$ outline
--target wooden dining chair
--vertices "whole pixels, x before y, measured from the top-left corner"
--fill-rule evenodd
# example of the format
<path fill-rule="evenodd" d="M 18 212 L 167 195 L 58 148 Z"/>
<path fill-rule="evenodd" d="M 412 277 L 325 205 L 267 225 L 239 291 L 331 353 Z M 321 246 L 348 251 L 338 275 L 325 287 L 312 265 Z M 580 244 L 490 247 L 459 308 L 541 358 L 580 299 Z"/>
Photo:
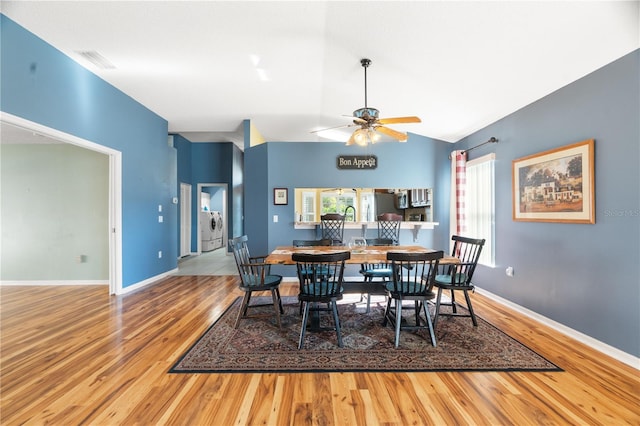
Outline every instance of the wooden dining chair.
<path fill-rule="evenodd" d="M 310 313 L 319 316 L 320 312 L 329 311 L 333 313 L 334 329 L 336 333 L 339 347 L 343 347 L 337 301 L 343 299 L 343 280 L 345 261 L 350 258 L 350 251 L 323 254 L 293 253 L 292 260 L 296 262 L 299 285 L 298 298 L 304 305 L 301 329 L 298 345 L 298 349 L 302 348 Z M 319 306 L 326 303 L 326 308 Z"/>
<path fill-rule="evenodd" d="M 265 316 L 268 314 L 248 316 L 248 312 L 249 308 L 253 308 L 270 305 L 268 304 L 250 304 L 253 293 L 264 292 L 271 292 L 272 302 L 276 315 L 276 321 L 279 328 L 281 327 L 281 315 L 284 313 L 279 288 L 283 276 L 270 274 L 270 264 L 264 263 L 265 256 L 255 257 L 251 257 L 248 248 L 248 238 L 246 235 L 232 239 L 229 243 L 234 255 L 240 278 L 240 282 L 239 289 L 244 292 L 241 308 L 238 313 L 234 327 L 238 328 L 241 319 Z"/>
<path fill-rule="evenodd" d="M 437 345 L 434 329 L 429 311 L 427 307 L 427 301 L 434 299 L 436 296 L 433 289 L 439 262 L 443 257 L 443 251 L 417 253 L 393 252 L 387 253 L 387 259 L 391 264 L 393 269 L 392 280 L 386 284 L 388 298 L 384 316 L 383 326 L 390 322 L 395 328 L 395 348 L 399 346 L 400 330 L 410 330 L 427 329 L 433 346 Z M 415 324 L 411 324 L 409 320 L 403 321 L 402 313 L 405 300 L 414 303 L 409 309 L 414 309 L 415 319 Z M 420 316 L 421 310 L 425 316 L 424 324 Z"/>
<path fill-rule="evenodd" d="M 321 227 L 322 239 L 328 239 L 332 240 L 332 245 L 344 245 L 344 229 L 345 215 L 334 213 L 329 213 L 321 216 Z"/>
<path fill-rule="evenodd" d="M 401 223 L 403 218 L 401 215 L 393 213 L 385 213 L 377 216 L 377 220 L 378 232 L 378 238 L 390 238 L 393 242 L 394 246 L 399 244 L 399 236 Z"/>
<path fill-rule="evenodd" d="M 440 272 L 436 276 L 434 285 L 438 288 L 434 321 L 434 328 L 437 324 L 439 316 L 462 316 L 471 317 L 473 325 L 477 327 L 477 322 L 469 295 L 469 291 L 474 291 L 474 286 L 472 280 L 481 252 L 486 239 L 475 239 L 454 235 L 452 238 L 454 245 L 452 251 L 452 256 L 457 257 L 461 262 L 450 265 L 443 265 Z M 460 313 L 457 310 L 457 303 L 455 297 L 457 291 L 463 293 L 466 301 L 468 314 Z M 442 298 L 443 290 L 450 290 L 450 303 L 442 303 Z M 442 313 L 440 309 L 442 305 L 451 306 L 451 313 Z"/>

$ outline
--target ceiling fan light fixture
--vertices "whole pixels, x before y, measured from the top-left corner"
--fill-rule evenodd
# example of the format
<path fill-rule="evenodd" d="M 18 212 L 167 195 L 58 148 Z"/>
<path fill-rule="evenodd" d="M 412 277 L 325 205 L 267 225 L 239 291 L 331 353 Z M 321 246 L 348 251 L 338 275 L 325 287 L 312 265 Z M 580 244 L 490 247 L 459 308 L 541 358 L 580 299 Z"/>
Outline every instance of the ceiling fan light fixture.
<path fill-rule="evenodd" d="M 369 143 L 374 144 L 380 140 L 380 135 L 372 128 L 361 128 L 354 131 L 354 132 L 347 143 L 347 145 L 351 145 L 355 144 L 363 147 L 368 145 Z"/>

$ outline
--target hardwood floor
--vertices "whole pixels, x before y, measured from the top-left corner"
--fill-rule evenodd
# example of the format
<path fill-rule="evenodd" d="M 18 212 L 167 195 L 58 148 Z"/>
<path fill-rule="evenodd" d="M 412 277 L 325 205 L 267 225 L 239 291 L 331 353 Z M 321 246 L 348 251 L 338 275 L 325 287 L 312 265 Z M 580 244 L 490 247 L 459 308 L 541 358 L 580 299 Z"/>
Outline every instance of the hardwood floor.
<path fill-rule="evenodd" d="M 605 425 L 640 424 L 640 381 L 637 370 L 593 350 L 580 343 L 474 293 L 473 300 L 478 314 L 560 366 L 565 372 L 529 373 L 524 372 L 458 373 L 206 374 L 167 374 L 174 362 L 211 324 L 239 293 L 235 276 L 173 276 L 157 284 L 124 296 L 109 296 L 105 286 L 1 287 L 1 395 L 0 418 L 2 425 L 32 424 L 149 425 L 322 424 L 435 424 L 439 425 L 554 424 Z M 293 283 L 284 283 L 282 294 L 296 294 Z"/>

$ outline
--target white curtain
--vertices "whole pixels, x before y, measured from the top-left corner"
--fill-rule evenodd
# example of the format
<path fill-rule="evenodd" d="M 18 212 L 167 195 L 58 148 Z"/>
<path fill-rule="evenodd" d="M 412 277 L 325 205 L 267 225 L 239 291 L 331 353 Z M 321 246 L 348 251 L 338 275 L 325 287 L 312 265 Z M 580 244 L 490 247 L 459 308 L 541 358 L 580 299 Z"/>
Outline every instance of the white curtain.
<path fill-rule="evenodd" d="M 486 241 L 479 262 L 482 264 L 492 266 L 494 265 L 494 230 L 495 226 L 494 215 L 495 210 L 494 175 L 494 154 L 490 154 L 467 162 L 466 167 L 467 182 L 466 193 L 466 236 L 473 238 L 484 238 Z"/>

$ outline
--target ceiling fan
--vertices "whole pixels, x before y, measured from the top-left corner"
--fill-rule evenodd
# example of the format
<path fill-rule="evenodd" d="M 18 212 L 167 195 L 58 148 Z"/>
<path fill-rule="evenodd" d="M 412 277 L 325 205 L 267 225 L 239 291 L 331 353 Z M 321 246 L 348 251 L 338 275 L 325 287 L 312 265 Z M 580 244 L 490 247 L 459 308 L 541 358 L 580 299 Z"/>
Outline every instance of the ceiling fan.
<path fill-rule="evenodd" d="M 420 118 L 415 116 L 388 118 L 379 118 L 379 110 L 367 106 L 367 69 L 371 63 L 371 59 L 363 58 L 360 62 L 364 70 L 365 96 L 365 106 L 354 111 L 353 114 L 353 124 L 338 127 L 345 127 L 360 126 L 353 133 L 346 144 L 347 146 L 355 144 L 365 146 L 369 143 L 376 143 L 380 138 L 380 133 L 391 137 L 401 142 L 406 142 L 408 134 L 397 131 L 385 126 L 388 124 L 411 123 L 417 123 L 421 122 Z M 322 131 L 320 130 L 314 132 Z"/>

